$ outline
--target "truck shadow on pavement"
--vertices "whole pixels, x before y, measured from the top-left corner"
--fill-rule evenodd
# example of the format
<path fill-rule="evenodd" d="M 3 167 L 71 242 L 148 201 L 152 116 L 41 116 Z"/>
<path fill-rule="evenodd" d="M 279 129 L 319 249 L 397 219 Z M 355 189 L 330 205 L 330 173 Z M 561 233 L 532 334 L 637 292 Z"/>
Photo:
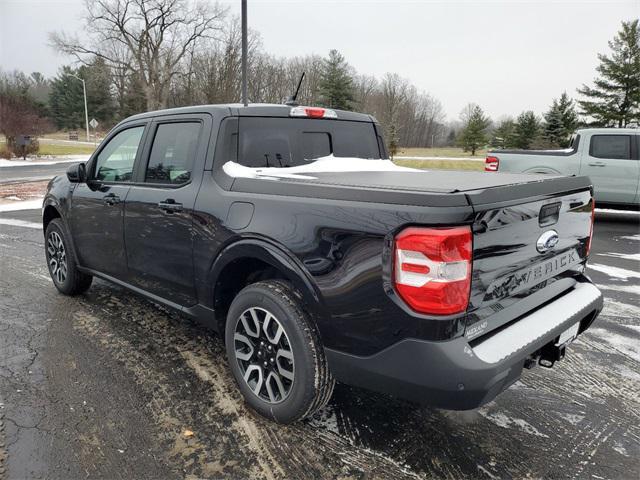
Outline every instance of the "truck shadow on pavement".
<path fill-rule="evenodd" d="M 282 427 L 254 415 L 243 402 L 228 371 L 222 342 L 216 335 L 189 320 L 111 284 L 97 280 L 85 296 L 73 298 L 55 297 L 57 321 L 50 328 L 44 360 L 52 396 L 56 399 L 52 424 L 61 451 L 60 464 L 77 465 L 64 473 L 113 477 L 113 467 L 130 476 L 293 478 L 347 477 L 360 478 L 461 477 L 585 476 L 626 477 L 638 469 L 639 382 L 624 377 L 638 368 L 625 357 L 614 358 L 590 337 L 576 343 L 566 361 L 552 370 L 531 371 L 498 399 L 481 409 L 468 412 L 444 412 L 339 384 L 329 405 L 306 422 Z M 75 405 L 84 412 L 79 421 L 68 422 L 68 405 Z M 595 365 L 584 372 L 584 365 Z"/>

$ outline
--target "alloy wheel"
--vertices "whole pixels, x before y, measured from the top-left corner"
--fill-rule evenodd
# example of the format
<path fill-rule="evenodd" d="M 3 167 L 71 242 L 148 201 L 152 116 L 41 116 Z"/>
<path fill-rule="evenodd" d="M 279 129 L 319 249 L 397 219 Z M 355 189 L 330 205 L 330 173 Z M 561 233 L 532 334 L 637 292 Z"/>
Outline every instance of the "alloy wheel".
<path fill-rule="evenodd" d="M 67 275 L 67 267 L 66 250 L 62 239 L 58 232 L 52 230 L 47 239 L 47 248 L 49 268 L 52 276 L 59 284 L 63 284 L 65 282 Z"/>
<path fill-rule="evenodd" d="M 289 340 L 284 328 L 277 318 L 270 312 L 262 308 L 253 307 L 244 311 L 237 319 L 234 334 L 234 351 L 237 362 L 244 380 L 254 394 L 264 401 L 273 404 L 282 402 L 290 393 L 293 385 L 295 374 L 293 354 Z"/>

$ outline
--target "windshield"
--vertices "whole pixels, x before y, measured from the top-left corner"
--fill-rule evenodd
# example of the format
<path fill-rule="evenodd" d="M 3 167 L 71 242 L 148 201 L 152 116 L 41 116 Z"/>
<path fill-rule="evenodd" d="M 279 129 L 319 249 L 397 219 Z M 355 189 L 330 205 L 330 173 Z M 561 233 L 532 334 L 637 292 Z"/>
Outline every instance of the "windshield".
<path fill-rule="evenodd" d="M 281 168 L 302 166 L 324 157 L 344 157 L 360 159 L 376 159 L 385 158 L 382 140 L 378 137 L 373 123 L 337 120 L 248 117 L 241 117 L 239 124 L 238 163 L 247 167 L 257 168 L 274 167 Z"/>

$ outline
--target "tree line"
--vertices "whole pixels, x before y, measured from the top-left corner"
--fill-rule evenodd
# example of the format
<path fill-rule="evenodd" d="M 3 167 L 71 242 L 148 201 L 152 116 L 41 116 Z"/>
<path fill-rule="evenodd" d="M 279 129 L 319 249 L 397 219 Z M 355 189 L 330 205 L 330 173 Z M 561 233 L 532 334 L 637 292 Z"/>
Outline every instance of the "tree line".
<path fill-rule="evenodd" d="M 22 133 L 39 134 L 48 129 L 79 129 L 85 124 L 81 77 L 86 83 L 89 115 L 108 128 L 129 115 L 143 111 L 189 105 L 238 102 L 241 89 L 241 31 L 239 22 L 218 5 L 188 0 L 114 0 L 98 2 L 87 0 L 85 6 L 85 27 L 82 41 L 67 33 L 51 33 L 51 44 L 58 50 L 76 58 L 76 66 L 64 66 L 54 78 L 48 79 L 38 73 L 0 72 L 0 131 L 8 140 Z M 337 50 L 331 50 L 326 57 L 315 55 L 287 58 L 274 56 L 263 50 L 259 34 L 251 30 L 249 37 L 248 94 L 251 103 L 281 103 L 294 92 L 302 72 L 306 74 L 298 99 L 299 103 L 371 113 L 382 123 L 390 152 L 402 147 L 421 147 L 457 144 L 472 152 L 487 145 L 504 148 L 530 148 L 566 146 L 569 136 L 578 125 L 587 123 L 602 126 L 626 126 L 638 122 L 640 107 L 640 37 L 637 20 L 622 23 L 622 28 L 610 43 L 611 55 L 599 55 L 598 77 L 592 86 L 584 86 L 577 92 L 583 97 L 576 102 L 564 93 L 554 100 L 541 119 L 529 110 L 514 118 L 505 117 L 493 123 L 478 105 L 470 104 L 461 114 L 460 122 L 447 122 L 441 102 L 394 72 L 380 78 L 359 74 Z"/>

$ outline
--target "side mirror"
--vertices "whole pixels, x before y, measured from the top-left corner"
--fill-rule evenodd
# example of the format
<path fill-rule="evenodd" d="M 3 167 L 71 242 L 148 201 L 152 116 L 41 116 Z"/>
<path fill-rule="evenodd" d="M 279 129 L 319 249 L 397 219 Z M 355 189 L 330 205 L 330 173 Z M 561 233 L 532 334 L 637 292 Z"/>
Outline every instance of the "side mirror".
<path fill-rule="evenodd" d="M 69 181 L 73 183 L 82 183 L 86 182 L 87 178 L 86 173 L 86 167 L 84 163 L 77 163 L 79 164 L 74 164 L 68 167 L 66 174 Z"/>

